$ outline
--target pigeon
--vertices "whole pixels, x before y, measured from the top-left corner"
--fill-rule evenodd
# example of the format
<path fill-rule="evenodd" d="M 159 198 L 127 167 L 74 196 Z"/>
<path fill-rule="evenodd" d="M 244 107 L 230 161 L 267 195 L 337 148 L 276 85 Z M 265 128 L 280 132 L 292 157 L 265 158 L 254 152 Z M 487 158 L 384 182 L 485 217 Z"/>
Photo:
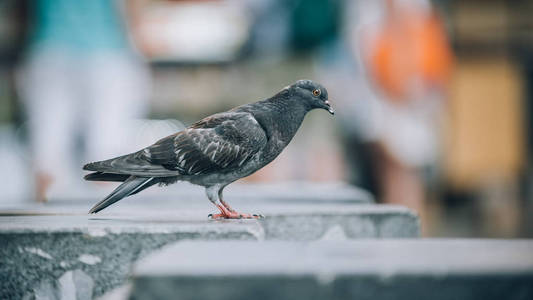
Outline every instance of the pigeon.
<path fill-rule="evenodd" d="M 233 209 L 223 198 L 223 191 L 226 186 L 239 179 L 250 175 L 274 160 L 289 143 L 296 133 L 308 112 L 316 108 L 324 109 L 333 115 L 334 111 L 328 99 L 327 90 L 321 85 L 310 80 L 300 80 L 284 88 L 272 97 L 258 102 L 242 105 L 225 112 L 213 114 L 195 123 L 181 131 L 161 139 L 152 145 L 136 152 L 110 159 L 86 164 L 82 169 L 93 172 L 83 177 L 90 181 L 101 181 L 122 182 L 116 189 L 91 209 L 88 213 L 96 213 L 124 198 L 135 194 L 155 184 L 167 185 L 180 181 L 185 181 L 205 187 L 207 197 L 218 209 L 221 213 L 208 215 L 214 219 L 238 219 L 261 218 L 263 215 L 240 213 Z"/>

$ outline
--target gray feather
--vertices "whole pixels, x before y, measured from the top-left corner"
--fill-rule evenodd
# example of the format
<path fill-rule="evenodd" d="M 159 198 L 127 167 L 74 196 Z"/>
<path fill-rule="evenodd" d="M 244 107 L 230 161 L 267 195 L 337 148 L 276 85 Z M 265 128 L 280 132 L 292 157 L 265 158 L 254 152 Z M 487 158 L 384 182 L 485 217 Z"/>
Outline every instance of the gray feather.
<path fill-rule="evenodd" d="M 130 195 L 137 193 L 152 181 L 155 178 L 147 177 L 149 178 L 143 177 L 130 176 L 130 177 L 115 189 L 114 191 L 101 201 L 96 204 L 88 213 L 96 213 L 100 211 L 114 203 Z"/>

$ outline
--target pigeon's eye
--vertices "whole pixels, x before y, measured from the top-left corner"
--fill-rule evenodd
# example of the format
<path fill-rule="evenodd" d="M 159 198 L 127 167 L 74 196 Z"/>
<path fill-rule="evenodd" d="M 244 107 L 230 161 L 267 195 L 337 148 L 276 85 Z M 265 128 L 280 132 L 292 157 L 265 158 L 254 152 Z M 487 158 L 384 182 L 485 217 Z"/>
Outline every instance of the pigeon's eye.
<path fill-rule="evenodd" d="M 320 89 L 316 89 L 314 90 L 313 91 L 313 95 L 317 97 L 320 96 L 321 92 Z"/>

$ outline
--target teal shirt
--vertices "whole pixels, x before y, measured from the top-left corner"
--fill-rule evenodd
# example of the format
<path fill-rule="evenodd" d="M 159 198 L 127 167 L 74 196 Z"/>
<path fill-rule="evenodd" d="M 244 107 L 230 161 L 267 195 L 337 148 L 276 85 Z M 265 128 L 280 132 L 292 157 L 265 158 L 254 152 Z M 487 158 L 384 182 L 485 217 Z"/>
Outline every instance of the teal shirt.
<path fill-rule="evenodd" d="M 30 46 L 33 50 L 45 48 L 57 48 L 85 55 L 89 52 L 116 51 L 125 50 L 129 47 L 121 16 L 119 12 L 117 2 L 110 0 L 37 0 L 33 1 L 34 9 L 34 29 L 30 41 Z"/>

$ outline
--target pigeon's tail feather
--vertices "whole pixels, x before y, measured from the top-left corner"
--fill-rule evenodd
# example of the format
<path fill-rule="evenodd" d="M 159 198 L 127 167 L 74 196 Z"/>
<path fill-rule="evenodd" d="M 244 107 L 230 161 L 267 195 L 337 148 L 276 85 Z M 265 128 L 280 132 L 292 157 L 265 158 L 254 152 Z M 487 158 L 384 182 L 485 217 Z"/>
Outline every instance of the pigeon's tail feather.
<path fill-rule="evenodd" d="M 134 164 L 132 165 L 141 164 L 148 164 L 147 161 L 138 160 L 137 157 L 140 154 L 138 153 L 134 153 L 121 156 L 106 160 L 93 162 L 84 165 L 83 168 L 85 170 L 92 171 L 107 172 L 115 170 L 118 168 L 119 169 L 125 165 Z"/>
<path fill-rule="evenodd" d="M 123 182 L 128 179 L 131 175 L 122 174 L 118 174 L 99 172 L 94 172 L 84 176 L 84 179 L 90 181 L 108 181 L 119 182 Z"/>
<path fill-rule="evenodd" d="M 83 170 L 105 173 L 132 175 L 143 177 L 163 177 L 180 175 L 177 171 L 170 170 L 161 165 L 151 163 L 144 155 L 146 153 L 142 150 L 137 152 L 102 161 L 92 162 L 83 166 Z"/>
<path fill-rule="evenodd" d="M 144 177 L 130 176 L 110 194 L 105 198 L 94 206 L 88 213 L 96 213 L 102 210 L 125 197 L 132 195 L 154 184 L 152 181 L 154 181 L 154 177 Z"/>

